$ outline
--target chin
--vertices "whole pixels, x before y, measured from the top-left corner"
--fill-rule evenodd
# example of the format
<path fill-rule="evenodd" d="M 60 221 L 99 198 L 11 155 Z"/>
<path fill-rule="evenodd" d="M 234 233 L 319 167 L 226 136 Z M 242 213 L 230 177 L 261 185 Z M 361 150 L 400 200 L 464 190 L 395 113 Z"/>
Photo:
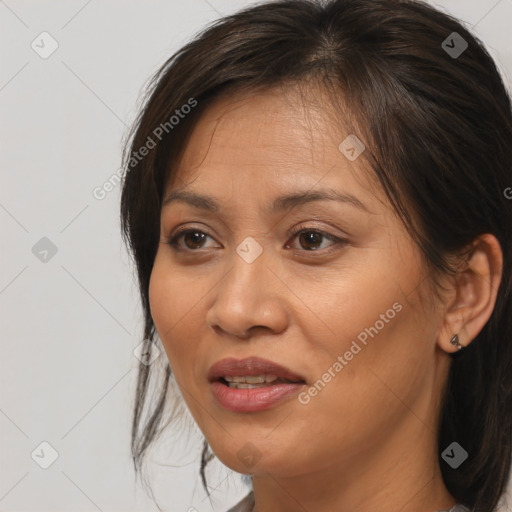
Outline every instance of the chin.
<path fill-rule="evenodd" d="M 229 444 L 214 452 L 218 459 L 226 466 L 238 473 L 250 475 L 254 476 L 260 474 L 265 475 L 269 473 L 285 475 L 291 472 L 291 467 L 296 467 L 296 463 L 291 461 L 281 446 L 282 453 L 273 448 L 267 440 L 264 446 L 264 440 L 255 443 L 250 441 L 236 441 L 232 440 Z"/>

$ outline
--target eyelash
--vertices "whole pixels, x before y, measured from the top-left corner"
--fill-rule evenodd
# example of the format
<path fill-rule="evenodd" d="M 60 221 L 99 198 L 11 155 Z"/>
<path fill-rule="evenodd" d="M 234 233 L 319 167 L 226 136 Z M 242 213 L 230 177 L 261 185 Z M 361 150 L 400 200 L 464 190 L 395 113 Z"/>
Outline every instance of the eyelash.
<path fill-rule="evenodd" d="M 287 236 L 293 238 L 294 238 L 303 233 L 314 233 L 320 235 L 335 243 L 326 250 L 322 249 L 305 250 L 299 249 L 292 249 L 296 251 L 301 251 L 309 253 L 322 253 L 323 255 L 328 254 L 334 250 L 333 247 L 341 246 L 342 247 L 346 245 L 348 241 L 326 232 L 310 226 L 299 225 L 288 232 Z M 202 230 L 189 228 L 179 231 L 165 242 L 178 252 L 200 252 L 202 248 L 196 249 L 183 249 L 178 247 L 179 240 L 187 233 L 199 233 L 204 234 L 212 238 L 210 234 Z M 289 245 L 287 241 L 287 246 Z"/>

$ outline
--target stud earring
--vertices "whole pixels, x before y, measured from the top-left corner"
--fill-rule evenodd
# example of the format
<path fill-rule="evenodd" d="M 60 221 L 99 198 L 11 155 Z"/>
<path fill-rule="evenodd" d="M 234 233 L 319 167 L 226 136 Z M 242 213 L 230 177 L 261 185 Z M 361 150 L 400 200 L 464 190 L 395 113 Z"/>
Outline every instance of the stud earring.
<path fill-rule="evenodd" d="M 464 348 L 459 342 L 458 334 L 454 334 L 451 339 L 450 342 L 452 345 L 456 346 L 458 350 L 461 350 L 463 348 Z"/>

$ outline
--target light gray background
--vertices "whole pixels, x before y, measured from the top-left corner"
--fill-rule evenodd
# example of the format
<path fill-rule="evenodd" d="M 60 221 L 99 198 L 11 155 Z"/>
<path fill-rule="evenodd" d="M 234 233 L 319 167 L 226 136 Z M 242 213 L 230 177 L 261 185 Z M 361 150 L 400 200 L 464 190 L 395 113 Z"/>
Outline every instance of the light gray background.
<path fill-rule="evenodd" d="M 99 201 L 91 191 L 106 182 L 120 167 L 121 138 L 134 117 L 142 86 L 159 65 L 206 23 L 251 3 L 232 0 L 147 1 L 95 0 L 50 1 L 0 0 L 1 65 L 0 70 L 1 167 L 0 210 L 2 257 L 0 268 L 1 345 L 0 364 L 0 508 L 1 512 L 38 511 L 150 511 L 158 508 L 135 483 L 129 455 L 129 431 L 137 361 L 131 352 L 141 339 L 142 323 L 133 269 L 120 240 L 118 217 L 120 186 Z M 199 434 L 196 428 L 189 437 L 166 436 L 167 447 L 153 457 L 154 496 L 163 510 L 186 512 L 191 506 L 200 512 L 213 510 L 198 481 Z M 508 81 L 512 85 L 512 0 L 453 0 L 436 3 L 466 22 L 487 45 Z M 238 476 L 217 462 L 210 474 L 214 510 L 221 511 L 247 493 Z M 48 59 L 42 59 L 30 46 L 44 30 L 50 33 L 60 46 Z M 42 237 L 50 238 L 58 252 L 44 263 L 31 250 Z M 42 469 L 30 456 L 43 460 L 51 451 L 38 445 L 46 440 L 60 455 L 48 469 Z M 171 453 L 173 444 L 181 449 Z"/>

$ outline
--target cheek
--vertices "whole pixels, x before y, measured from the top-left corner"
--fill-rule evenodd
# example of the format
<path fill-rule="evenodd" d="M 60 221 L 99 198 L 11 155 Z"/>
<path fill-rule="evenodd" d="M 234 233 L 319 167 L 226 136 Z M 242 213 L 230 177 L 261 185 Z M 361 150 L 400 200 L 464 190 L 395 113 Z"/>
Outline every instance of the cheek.
<path fill-rule="evenodd" d="M 205 305 L 209 297 L 208 292 L 216 281 L 212 280 L 211 272 L 203 274 L 193 267 L 177 269 L 165 252 L 159 252 L 156 257 L 149 283 L 149 300 L 152 317 L 157 331 L 176 379 L 189 387 L 203 377 L 204 368 L 199 365 L 202 361 L 200 351 L 201 341 L 205 336 L 206 325 L 205 320 L 206 316 Z"/>
<path fill-rule="evenodd" d="M 403 316 L 401 301 L 403 294 L 400 289 L 407 285 L 398 281 L 395 275 L 387 269 L 383 260 L 384 254 L 380 253 L 380 261 L 370 261 L 362 267 L 354 262 L 348 262 L 321 276 L 317 274 L 314 279 L 311 275 L 290 276 L 289 281 L 293 283 L 293 292 L 301 300 L 302 304 L 297 301 L 297 306 L 301 311 L 293 317 L 298 322 L 306 340 L 317 348 L 314 353 L 319 363 L 326 365 L 326 356 L 332 359 L 350 350 L 353 341 L 357 341 L 362 349 L 374 338 L 383 338 L 400 316 Z M 368 258 L 372 257 L 372 251 L 368 251 Z M 365 255 L 357 255 L 364 261 Z"/>
<path fill-rule="evenodd" d="M 421 369 L 421 358 L 411 345 L 409 335 L 413 316 L 411 311 L 404 303 L 402 309 L 389 314 L 388 323 L 380 319 L 381 310 L 384 315 L 396 301 L 384 301 L 380 307 L 370 310 L 351 311 L 352 315 L 338 317 L 338 335 L 320 341 L 317 336 L 318 344 L 307 353 L 310 364 L 314 367 L 312 383 L 296 406 L 294 417 L 298 433 L 302 429 L 309 431 L 314 442 L 317 464 L 321 466 L 324 455 L 327 461 L 334 446 L 341 449 L 347 459 L 360 457 L 361 451 L 377 449 L 410 412 L 406 405 L 414 404 L 424 385 L 424 376 Z M 282 436 L 286 436 L 286 432 L 278 432 Z M 314 425 L 311 424 L 311 418 L 315 418 Z"/>
<path fill-rule="evenodd" d="M 374 424 L 377 418 L 384 422 L 396 420 L 396 416 L 404 412 L 403 403 L 413 403 L 423 387 L 428 376 L 429 359 L 433 357 L 435 348 L 433 322 L 422 314 L 417 304 L 413 304 L 397 288 L 394 293 L 381 294 L 364 307 L 345 307 L 336 324 L 333 316 L 333 331 L 340 334 L 326 338 L 317 338 L 322 347 L 322 352 L 315 351 L 310 354 L 315 358 L 316 376 L 322 389 L 314 399 L 317 403 L 317 411 L 321 416 L 326 411 L 325 422 L 335 409 L 343 417 L 345 413 L 358 418 L 359 428 L 365 421 L 365 416 L 373 418 L 370 424 Z M 328 382 L 323 390 L 322 385 Z"/>
<path fill-rule="evenodd" d="M 308 289 L 308 311 L 296 316 L 305 339 L 310 341 L 302 347 L 307 357 L 307 363 L 316 384 L 310 388 L 311 396 L 304 397 L 317 416 L 327 423 L 334 410 L 341 417 L 359 418 L 356 423 L 360 429 L 366 413 L 374 419 L 382 413 L 384 417 L 402 409 L 401 403 L 390 390 L 394 390 L 403 399 L 412 398 L 422 385 L 422 369 L 434 347 L 430 341 L 433 330 L 433 323 L 422 310 L 421 305 L 412 292 L 421 278 L 420 268 L 408 268 L 405 263 L 400 267 L 386 262 L 386 254 L 380 253 L 380 265 L 377 260 L 358 273 L 348 270 L 332 278 L 332 286 L 324 287 L 323 291 L 311 288 L 311 284 L 302 279 L 304 290 L 295 289 L 298 295 Z"/>
<path fill-rule="evenodd" d="M 157 255 L 150 278 L 149 287 L 149 303 L 152 317 L 156 328 L 160 337 L 163 342 L 163 333 L 172 326 L 172 319 L 175 310 L 173 302 L 172 285 L 166 273 L 162 271 L 162 267 L 159 263 L 159 259 Z"/>
<path fill-rule="evenodd" d="M 179 367 L 187 355 L 187 350 L 193 348 L 191 344 L 178 343 L 177 341 L 189 336 L 183 330 L 191 327 L 192 323 L 188 320 L 187 313 L 190 309 L 189 303 L 190 287 L 181 286 L 179 276 L 175 273 L 171 272 L 163 259 L 157 255 L 150 279 L 149 290 L 149 300 L 152 317 L 158 334 L 161 340 L 174 373 L 179 373 Z"/>

